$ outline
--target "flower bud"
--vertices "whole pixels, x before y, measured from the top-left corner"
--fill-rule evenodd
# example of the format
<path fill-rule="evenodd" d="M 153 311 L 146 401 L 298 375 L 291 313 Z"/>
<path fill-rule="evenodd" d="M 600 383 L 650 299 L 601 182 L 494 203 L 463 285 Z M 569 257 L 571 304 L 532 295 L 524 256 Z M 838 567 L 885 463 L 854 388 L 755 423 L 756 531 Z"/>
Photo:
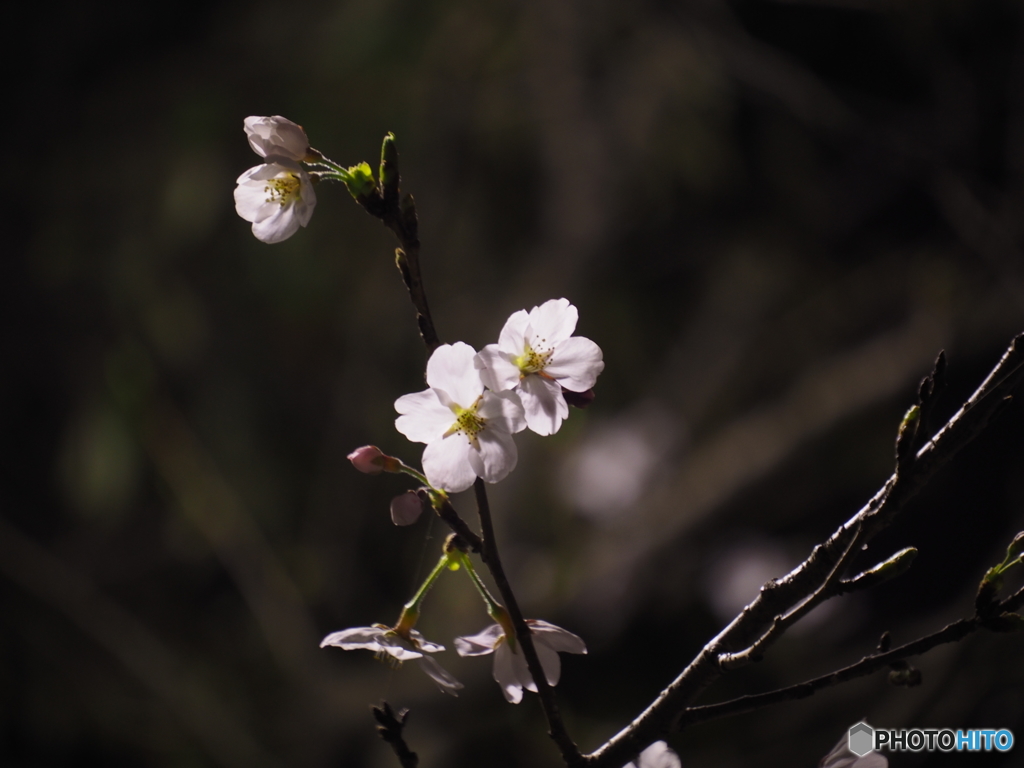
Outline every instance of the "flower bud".
<path fill-rule="evenodd" d="M 364 446 L 358 448 L 347 456 L 357 470 L 367 474 L 378 474 L 383 471 L 400 472 L 400 461 L 394 457 L 388 456 L 375 446 Z"/>
<path fill-rule="evenodd" d="M 414 491 L 408 491 L 392 499 L 390 506 L 390 510 L 393 523 L 398 526 L 406 526 L 415 523 L 420 515 L 423 511 L 423 504 L 418 494 Z"/>
<path fill-rule="evenodd" d="M 261 116 L 250 116 L 245 119 L 244 128 L 252 150 L 262 157 L 279 157 L 298 162 L 305 159 L 310 149 L 308 140 L 302 127 L 292 121 L 280 116 L 265 117 Z"/>

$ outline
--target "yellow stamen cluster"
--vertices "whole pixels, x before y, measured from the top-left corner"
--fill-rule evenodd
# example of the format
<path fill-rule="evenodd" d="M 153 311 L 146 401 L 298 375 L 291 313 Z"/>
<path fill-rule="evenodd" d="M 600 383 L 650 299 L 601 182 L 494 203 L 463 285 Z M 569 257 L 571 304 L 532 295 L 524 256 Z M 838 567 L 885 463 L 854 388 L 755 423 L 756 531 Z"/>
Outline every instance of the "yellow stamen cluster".
<path fill-rule="evenodd" d="M 292 199 L 296 200 L 301 199 L 300 190 L 300 182 L 299 178 L 296 174 L 290 173 L 285 176 L 270 179 L 264 189 L 268 195 L 266 203 L 278 203 L 284 208 Z"/>
<path fill-rule="evenodd" d="M 553 353 L 553 349 L 535 349 L 528 342 L 524 346 L 524 353 L 518 357 L 513 362 L 519 368 L 523 376 L 541 372 L 549 362 Z M 546 343 L 546 339 L 540 339 L 541 346 Z"/>
<path fill-rule="evenodd" d="M 455 405 L 451 407 L 456 416 L 456 421 L 445 434 L 444 437 L 460 433 L 464 435 L 474 447 L 478 447 L 478 434 L 486 428 L 487 420 L 477 415 L 477 407 L 482 399 L 482 395 L 468 410 Z"/>

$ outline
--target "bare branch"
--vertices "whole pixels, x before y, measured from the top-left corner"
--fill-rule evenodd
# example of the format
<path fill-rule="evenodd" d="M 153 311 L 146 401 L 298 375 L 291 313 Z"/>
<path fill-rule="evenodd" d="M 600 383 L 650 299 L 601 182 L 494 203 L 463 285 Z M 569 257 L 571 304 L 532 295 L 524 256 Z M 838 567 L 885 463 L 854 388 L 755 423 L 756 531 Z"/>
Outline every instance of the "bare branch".
<path fill-rule="evenodd" d="M 925 653 L 938 645 L 955 642 L 980 629 L 984 628 L 1000 631 L 1004 628 L 990 618 L 977 615 L 953 623 L 938 631 L 886 652 L 881 652 L 869 655 L 854 664 L 820 677 L 768 693 L 744 696 L 723 703 L 689 708 L 677 724 L 680 729 L 688 725 L 726 717 L 756 710 L 778 703 L 806 698 L 821 690 L 868 675 L 902 660 Z M 1024 588 L 998 604 L 997 618 L 1004 617 L 1024 602 Z"/>
<path fill-rule="evenodd" d="M 1017 336 L 994 369 L 954 416 L 917 453 L 913 461 L 892 476 L 866 505 L 831 535 L 823 544 L 817 545 L 805 561 L 782 579 L 765 584 L 758 597 L 715 637 L 641 715 L 607 743 L 586 758 L 588 765 L 600 768 L 618 768 L 652 741 L 678 727 L 685 710 L 694 699 L 725 672 L 719 660 L 757 645 L 784 612 L 813 595 L 831 580 L 854 542 L 866 543 L 887 526 L 913 496 L 962 448 L 980 434 L 1024 379 L 1024 336 Z"/>

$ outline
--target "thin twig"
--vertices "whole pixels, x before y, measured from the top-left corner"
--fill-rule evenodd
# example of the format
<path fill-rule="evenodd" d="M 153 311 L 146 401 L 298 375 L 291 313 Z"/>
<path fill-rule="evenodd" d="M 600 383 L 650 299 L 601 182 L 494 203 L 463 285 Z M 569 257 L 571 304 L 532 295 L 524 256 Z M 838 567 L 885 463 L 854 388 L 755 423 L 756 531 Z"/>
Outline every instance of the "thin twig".
<path fill-rule="evenodd" d="M 571 768 L 586 764 L 577 746 L 570 736 L 561 717 L 554 689 L 548 683 L 527 624 L 503 569 L 499 554 L 484 481 L 478 478 L 474 486 L 483 535 L 482 559 L 488 567 L 511 618 L 530 673 L 537 687 L 537 692 L 549 726 L 549 734 L 559 748 L 566 765 Z"/>
<path fill-rule="evenodd" d="M 981 628 L 992 628 L 992 619 L 976 616 L 951 623 L 941 630 L 908 643 L 884 653 L 876 653 L 865 657 L 856 663 L 822 676 L 804 682 L 766 693 L 743 696 L 722 703 L 688 708 L 676 727 L 681 728 L 689 725 L 754 711 L 778 703 L 806 698 L 823 689 L 835 686 L 853 679 L 871 674 L 898 661 L 922 654 L 939 645 L 958 641 Z M 1024 588 L 1002 602 L 998 606 L 997 615 L 1012 611 L 1024 603 Z"/>
<path fill-rule="evenodd" d="M 381 705 L 372 707 L 372 713 L 378 724 L 377 731 L 381 738 L 390 745 L 398 758 L 402 768 L 418 768 L 418 755 L 410 749 L 404 739 L 403 731 L 409 712 L 406 708 L 395 713 L 387 701 L 382 701 Z"/>

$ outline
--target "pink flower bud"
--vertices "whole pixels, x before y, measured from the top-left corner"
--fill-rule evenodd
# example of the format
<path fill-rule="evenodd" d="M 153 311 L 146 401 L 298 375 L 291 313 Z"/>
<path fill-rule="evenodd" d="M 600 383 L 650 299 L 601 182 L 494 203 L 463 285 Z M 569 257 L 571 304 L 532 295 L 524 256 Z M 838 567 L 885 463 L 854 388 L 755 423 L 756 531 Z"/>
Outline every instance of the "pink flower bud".
<path fill-rule="evenodd" d="M 352 463 L 355 468 L 361 472 L 368 474 L 379 474 L 387 468 L 388 460 L 395 461 L 393 458 L 384 454 L 375 446 L 363 446 L 350 453 L 347 457 Z"/>
<path fill-rule="evenodd" d="M 423 510 L 423 503 L 415 491 L 408 491 L 392 499 L 390 506 L 391 517 L 394 524 L 400 526 L 406 526 L 415 523 Z"/>

